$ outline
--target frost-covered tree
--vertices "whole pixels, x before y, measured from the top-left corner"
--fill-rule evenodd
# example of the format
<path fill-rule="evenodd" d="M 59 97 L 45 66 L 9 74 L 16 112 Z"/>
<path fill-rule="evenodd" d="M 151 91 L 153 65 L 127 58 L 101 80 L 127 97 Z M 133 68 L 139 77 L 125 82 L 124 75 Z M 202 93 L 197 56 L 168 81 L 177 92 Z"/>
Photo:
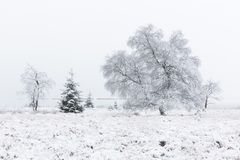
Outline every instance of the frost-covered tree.
<path fill-rule="evenodd" d="M 187 41 L 183 36 L 183 34 L 179 31 L 172 34 L 169 39 L 165 40 L 161 30 L 157 30 L 151 25 L 138 29 L 134 36 L 130 37 L 128 41 L 128 46 L 132 49 L 130 53 L 123 51 L 118 51 L 110 57 L 107 58 L 106 63 L 103 67 L 103 73 L 107 81 L 105 85 L 107 89 L 111 91 L 113 94 L 116 93 L 127 99 L 125 106 L 133 108 L 153 108 L 158 107 L 161 115 L 165 115 L 165 111 L 179 104 L 190 109 L 196 107 L 200 107 L 202 101 L 201 96 L 201 77 L 198 68 L 199 68 L 200 62 L 198 58 L 192 55 L 190 48 L 187 47 Z"/>
<path fill-rule="evenodd" d="M 24 93 L 29 97 L 30 101 L 31 101 L 29 106 L 31 106 L 35 112 L 36 111 L 37 111 L 39 104 L 39 99 L 43 97 L 46 93 L 52 86 L 53 85 L 53 81 L 49 79 L 46 73 L 38 71 L 33 67 L 31 65 L 27 65 L 27 66 L 24 73 L 21 76 L 21 80 L 25 86 L 25 88 Z"/>
<path fill-rule="evenodd" d="M 94 105 L 92 101 L 92 97 L 91 94 L 89 94 L 87 100 L 85 102 L 85 106 L 84 104 L 85 108 L 94 108 Z"/>
<path fill-rule="evenodd" d="M 65 85 L 65 88 L 61 95 L 62 95 L 62 97 L 60 103 L 60 107 L 61 111 L 65 112 L 66 113 L 71 112 L 76 113 L 83 112 L 83 106 L 81 104 L 82 101 L 80 95 L 81 92 L 78 89 L 79 84 L 75 82 L 73 77 L 74 75 L 75 74 L 71 71 L 69 74 L 69 76 Z"/>
<path fill-rule="evenodd" d="M 218 83 L 212 81 L 208 81 L 203 87 L 203 92 L 205 101 L 204 102 L 204 108 L 207 109 L 209 101 L 209 100 L 214 99 L 214 100 L 218 100 L 218 94 L 219 94 L 221 90 Z"/>

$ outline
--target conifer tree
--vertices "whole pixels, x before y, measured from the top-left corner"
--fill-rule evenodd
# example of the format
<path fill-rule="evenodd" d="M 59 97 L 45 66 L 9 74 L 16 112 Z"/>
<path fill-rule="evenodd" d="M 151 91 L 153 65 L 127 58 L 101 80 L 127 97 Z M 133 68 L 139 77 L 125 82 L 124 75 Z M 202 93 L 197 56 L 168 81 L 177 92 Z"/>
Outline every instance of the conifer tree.
<path fill-rule="evenodd" d="M 94 108 L 94 106 L 92 100 L 91 94 L 89 94 L 87 99 L 85 103 L 85 107 L 88 108 Z"/>
<path fill-rule="evenodd" d="M 81 104 L 82 101 L 80 95 L 81 92 L 78 89 L 79 84 L 75 82 L 73 78 L 74 74 L 72 71 L 69 74 L 69 78 L 67 78 L 67 81 L 65 85 L 65 89 L 62 93 L 62 99 L 61 97 L 60 107 L 61 111 L 65 112 L 66 113 L 71 112 L 76 113 L 83 112 L 83 106 Z"/>

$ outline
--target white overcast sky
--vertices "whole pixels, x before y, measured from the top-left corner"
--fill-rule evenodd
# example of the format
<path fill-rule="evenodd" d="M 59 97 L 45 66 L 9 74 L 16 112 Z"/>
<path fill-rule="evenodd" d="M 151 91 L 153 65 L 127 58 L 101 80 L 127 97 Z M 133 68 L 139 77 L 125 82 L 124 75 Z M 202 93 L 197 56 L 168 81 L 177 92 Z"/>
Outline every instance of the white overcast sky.
<path fill-rule="evenodd" d="M 100 67 L 104 62 L 106 56 L 111 54 L 115 50 L 127 48 L 126 43 L 128 37 L 134 33 L 137 28 L 150 23 L 163 30 L 168 35 L 173 31 L 178 30 L 182 30 L 185 36 L 189 41 L 189 45 L 192 49 L 193 53 L 200 58 L 202 63 L 201 70 L 204 80 L 210 79 L 219 81 L 222 89 L 222 100 L 218 103 L 223 104 L 240 104 L 240 47 L 239 43 L 240 33 L 240 0 L 125 0 L 43 0 L 39 1 L 29 0 L 0 0 L 0 105 L 15 105 L 18 99 L 24 98 L 17 93 L 22 90 L 22 85 L 20 81 L 20 76 L 23 71 L 26 64 L 28 63 L 45 72 L 57 83 L 51 92 L 52 97 L 58 96 L 66 77 L 66 74 L 72 67 L 76 74 L 76 79 L 80 84 L 80 88 L 86 95 L 90 90 L 95 97 L 107 97 L 110 95 L 104 88 L 104 81 Z"/>

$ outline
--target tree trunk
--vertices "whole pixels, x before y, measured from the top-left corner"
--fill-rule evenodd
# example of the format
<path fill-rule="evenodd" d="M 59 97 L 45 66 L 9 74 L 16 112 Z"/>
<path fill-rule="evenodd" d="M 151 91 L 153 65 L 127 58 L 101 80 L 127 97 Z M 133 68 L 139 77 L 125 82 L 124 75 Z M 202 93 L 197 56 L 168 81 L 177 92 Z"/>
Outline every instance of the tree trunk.
<path fill-rule="evenodd" d="M 35 111 L 37 111 L 38 105 L 38 100 L 36 100 L 35 107 Z"/>
<path fill-rule="evenodd" d="M 33 109 L 34 112 L 35 110 L 35 97 L 33 95 L 32 100 L 32 101 L 30 105 Z"/>
<path fill-rule="evenodd" d="M 33 102 L 32 101 L 31 106 L 33 110 L 34 112 L 35 110 L 35 103 Z"/>
<path fill-rule="evenodd" d="M 159 111 L 161 116 L 166 116 L 166 114 L 163 108 L 161 107 L 159 107 Z"/>
<path fill-rule="evenodd" d="M 208 105 L 208 97 L 206 97 L 205 102 L 205 111 L 207 109 Z"/>

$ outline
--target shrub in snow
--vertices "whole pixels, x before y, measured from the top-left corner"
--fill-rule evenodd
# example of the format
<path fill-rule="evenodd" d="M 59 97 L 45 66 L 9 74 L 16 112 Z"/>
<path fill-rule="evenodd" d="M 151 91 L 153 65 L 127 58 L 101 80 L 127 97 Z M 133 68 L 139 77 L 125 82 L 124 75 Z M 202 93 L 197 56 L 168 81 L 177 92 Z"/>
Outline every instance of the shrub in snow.
<path fill-rule="evenodd" d="M 62 93 L 62 99 L 61 97 L 60 107 L 61 111 L 66 112 L 66 113 L 71 112 L 76 113 L 83 112 L 83 106 L 81 104 L 80 91 L 77 89 L 78 85 L 73 79 L 73 72 L 69 72 L 70 76 L 71 77 L 67 78 L 67 81 L 65 85 L 65 89 Z"/>
<path fill-rule="evenodd" d="M 90 93 L 86 101 L 84 106 L 86 107 L 84 108 L 94 108 L 94 104 L 93 104 L 91 95 Z"/>
<path fill-rule="evenodd" d="M 160 141 L 159 144 L 160 146 L 164 147 L 166 145 L 166 141 Z"/>
<path fill-rule="evenodd" d="M 118 105 L 117 102 L 114 102 L 113 108 L 116 109 L 118 109 Z"/>
<path fill-rule="evenodd" d="M 223 146 L 223 145 L 220 141 L 216 141 L 216 144 L 218 148 L 222 148 Z"/>
<path fill-rule="evenodd" d="M 109 108 L 107 109 L 111 110 L 115 110 L 119 109 L 118 106 L 117 102 L 114 102 L 113 106 L 109 106 Z"/>
<path fill-rule="evenodd" d="M 180 104 L 185 107 L 198 108 L 202 105 L 201 84 L 201 77 L 199 71 L 199 67 L 200 63 L 199 59 L 191 54 L 191 50 L 187 46 L 187 41 L 181 32 L 174 32 L 167 41 L 163 38 L 163 34 L 161 30 L 157 30 L 151 25 L 139 29 L 134 36 L 130 37 L 127 45 L 133 50 L 129 53 L 126 51 L 118 51 L 110 57 L 108 57 L 106 63 L 103 67 L 103 73 L 107 81 L 105 85 L 107 89 L 113 93 L 117 93 L 122 97 L 127 99 L 125 106 L 132 108 L 139 109 L 153 108 L 158 107 L 161 115 L 165 115 L 165 112 L 171 108 L 175 107 L 175 103 Z"/>

